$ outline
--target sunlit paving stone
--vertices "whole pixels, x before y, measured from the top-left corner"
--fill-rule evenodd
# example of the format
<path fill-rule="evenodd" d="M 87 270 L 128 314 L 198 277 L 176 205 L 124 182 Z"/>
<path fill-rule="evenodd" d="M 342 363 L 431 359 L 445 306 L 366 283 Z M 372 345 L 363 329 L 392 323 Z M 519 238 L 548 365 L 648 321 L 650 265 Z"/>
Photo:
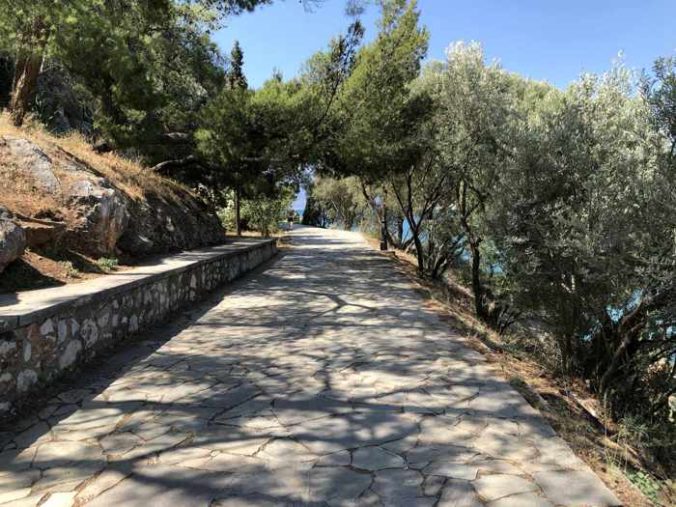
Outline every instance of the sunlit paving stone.
<path fill-rule="evenodd" d="M 480 478 L 475 481 L 474 486 L 481 498 L 490 501 L 495 500 L 513 495 L 537 490 L 538 488 L 534 483 L 527 479 L 517 476 L 500 474 L 490 475 Z"/>
<path fill-rule="evenodd" d="M 84 375 L 78 384 L 54 396 L 36 415 L 18 422 L 0 443 L 0 502 L 22 502 L 15 505 L 180 506 L 332 505 L 479 506 L 619 505 L 615 497 L 527 402 L 435 315 L 425 310 L 419 295 L 392 268 L 390 261 L 371 251 L 357 234 L 299 227 L 292 232 L 293 246 L 265 270 L 254 274 L 190 312 L 190 320 L 179 328 L 170 325 L 149 335 L 148 340 L 110 356 L 110 364 Z"/>

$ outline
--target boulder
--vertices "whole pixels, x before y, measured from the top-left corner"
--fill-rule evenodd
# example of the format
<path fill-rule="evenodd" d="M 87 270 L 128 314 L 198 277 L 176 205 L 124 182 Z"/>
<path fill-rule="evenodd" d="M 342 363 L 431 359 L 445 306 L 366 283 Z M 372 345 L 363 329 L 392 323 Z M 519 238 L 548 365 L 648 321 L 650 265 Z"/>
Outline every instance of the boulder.
<path fill-rule="evenodd" d="M 64 195 L 71 208 L 75 211 L 77 216 L 76 225 L 71 227 L 66 234 L 66 239 L 76 245 L 78 250 L 97 256 L 114 254 L 118 240 L 125 230 L 129 219 L 126 196 L 112 185 L 104 178 L 93 176 L 87 176 L 83 172 L 82 177 L 73 181 L 64 191 Z"/>
<path fill-rule="evenodd" d="M 61 189 L 60 183 L 53 170 L 53 165 L 52 161 L 37 145 L 26 139 L 7 136 L 0 138 L 0 144 L 6 147 L 17 165 L 25 171 L 25 173 L 33 179 L 36 187 L 43 192 L 53 194 L 58 194 Z"/>
<path fill-rule="evenodd" d="M 56 222 L 44 220 L 30 219 L 24 219 L 17 222 L 26 234 L 26 246 L 30 248 L 36 248 L 48 245 L 53 245 L 58 244 L 65 231 L 65 224 L 62 222 Z"/>
<path fill-rule="evenodd" d="M 12 221 L 13 217 L 5 208 L 0 207 L 0 273 L 4 270 L 6 266 L 23 254 L 26 244 L 26 237 L 23 229 Z"/>
<path fill-rule="evenodd" d="M 123 252 L 132 255 L 141 255 L 191 249 L 204 246 L 222 243 L 225 238 L 225 233 L 217 216 L 209 210 L 201 200 L 186 191 L 179 199 L 168 201 L 156 195 L 147 195 L 144 200 L 129 202 L 130 219 L 127 228 L 120 238 L 118 245 Z"/>
<path fill-rule="evenodd" d="M 78 94 L 76 90 L 77 85 L 69 73 L 52 60 L 47 60 L 43 66 L 37 81 L 36 94 L 36 104 L 39 104 L 38 111 L 41 121 L 47 125 L 52 132 L 65 133 L 72 131 L 77 131 L 89 136 L 93 130 L 92 119 L 82 94 Z"/>

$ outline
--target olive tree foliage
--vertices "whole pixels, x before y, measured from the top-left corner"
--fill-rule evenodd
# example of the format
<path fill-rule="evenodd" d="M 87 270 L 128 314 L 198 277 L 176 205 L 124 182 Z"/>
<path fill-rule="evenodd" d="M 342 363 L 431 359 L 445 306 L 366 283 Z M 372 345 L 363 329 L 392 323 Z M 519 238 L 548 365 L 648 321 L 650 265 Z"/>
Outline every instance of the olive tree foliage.
<path fill-rule="evenodd" d="M 665 167 L 673 164 L 676 153 L 676 57 L 660 57 L 655 61 L 652 74 L 643 74 L 641 82 L 641 91 L 650 108 L 651 118 L 654 126 L 667 144 Z"/>
<path fill-rule="evenodd" d="M 327 221 L 331 224 L 348 230 L 357 225 L 363 215 L 364 209 L 367 204 L 364 200 L 361 190 L 361 186 L 357 177 L 350 177 L 337 179 L 328 177 L 317 177 L 313 184 L 312 196 L 324 212 Z"/>
<path fill-rule="evenodd" d="M 432 103 L 432 114 L 427 121 L 425 138 L 429 148 L 421 161 L 403 174 L 399 187 L 393 182 L 394 191 L 399 196 L 412 231 L 420 237 L 416 242 L 420 272 L 438 278 L 463 254 L 469 258 L 471 282 L 477 316 L 493 324 L 505 325 L 500 320 L 507 316 L 505 305 L 497 304 L 494 295 L 484 279 L 489 268 L 483 258 L 484 250 L 491 247 L 487 219 L 491 204 L 498 196 L 499 183 L 503 177 L 503 169 L 512 154 L 512 138 L 519 115 L 517 111 L 518 93 L 524 85 L 521 81 L 505 72 L 496 63 L 486 64 L 481 46 L 477 44 L 455 43 L 448 48 L 446 61 L 431 64 L 416 82 L 414 88 L 415 93 L 427 95 Z"/>
<path fill-rule="evenodd" d="M 664 113 L 659 97 L 669 82 L 662 77 L 651 93 L 638 95 L 635 76 L 619 65 L 603 77 L 586 76 L 562 93 L 549 93 L 530 108 L 507 163 L 503 166 L 504 176 L 488 224 L 500 252 L 501 266 L 517 305 L 530 310 L 551 326 L 558 343 L 562 369 L 584 375 L 617 413 L 666 410 L 666 399 L 676 388 L 673 364 L 668 362 L 676 352 L 674 332 L 676 289 L 674 277 L 676 234 L 675 179 L 669 153 L 672 145 L 667 129 L 654 127 L 657 116 L 651 106 Z M 656 397 L 648 380 L 648 371 L 661 375 L 664 389 Z"/>
<path fill-rule="evenodd" d="M 413 84 L 406 84 L 407 101 L 421 95 L 432 104 L 431 111 L 416 118 L 417 126 L 405 140 L 417 145 L 406 165 L 388 165 L 371 173 L 370 185 L 386 185 L 407 222 L 422 275 L 441 277 L 449 266 L 466 263 L 477 316 L 502 331 L 522 313 L 545 324 L 554 338 L 561 370 L 582 376 L 599 392 L 616 415 L 639 413 L 664 421 L 669 397 L 676 392 L 674 357 L 676 353 L 675 275 L 676 269 L 675 97 L 674 60 L 659 59 L 652 73 L 639 82 L 634 74 L 619 64 L 604 76 L 585 76 L 564 91 L 507 73 L 494 63 L 486 63 L 480 45 L 458 43 L 449 48 L 446 62 L 430 64 Z"/>
<path fill-rule="evenodd" d="M 335 177 L 319 175 L 314 177 L 312 182 L 305 187 L 308 199 L 304 216 L 304 224 L 325 227 L 331 226 L 348 230 L 356 228 L 371 234 L 381 234 L 381 216 L 374 207 L 370 195 L 378 195 L 383 201 L 383 206 L 388 210 L 386 227 L 389 242 L 399 249 L 408 250 L 412 247 L 412 238 L 405 228 L 405 217 L 398 212 L 398 204 L 394 195 L 386 184 L 372 184 L 365 188 L 364 184 L 357 176 Z"/>

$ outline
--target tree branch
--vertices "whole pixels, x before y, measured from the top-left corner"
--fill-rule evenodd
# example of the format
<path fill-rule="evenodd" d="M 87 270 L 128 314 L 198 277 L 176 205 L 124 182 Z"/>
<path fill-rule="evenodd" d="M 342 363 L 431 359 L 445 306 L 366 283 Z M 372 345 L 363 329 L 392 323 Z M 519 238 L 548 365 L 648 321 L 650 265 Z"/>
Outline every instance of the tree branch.
<path fill-rule="evenodd" d="M 169 170 L 183 168 L 195 164 L 201 165 L 198 158 L 194 155 L 190 155 L 184 158 L 168 160 L 161 162 L 150 168 L 151 171 L 162 172 Z"/>

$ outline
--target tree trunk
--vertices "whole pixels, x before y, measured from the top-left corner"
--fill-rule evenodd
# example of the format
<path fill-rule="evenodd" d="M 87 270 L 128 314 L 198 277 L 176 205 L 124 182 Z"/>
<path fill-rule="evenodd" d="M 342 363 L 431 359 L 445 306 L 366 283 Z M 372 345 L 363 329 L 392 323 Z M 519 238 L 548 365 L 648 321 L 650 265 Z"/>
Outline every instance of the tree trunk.
<path fill-rule="evenodd" d="M 384 251 L 388 249 L 388 237 L 389 233 L 387 225 L 387 208 L 385 203 L 383 199 L 382 213 L 381 222 L 381 237 L 380 250 Z"/>
<path fill-rule="evenodd" d="M 195 164 L 199 164 L 199 160 L 196 156 L 191 154 L 183 158 L 178 159 L 166 160 L 157 164 L 150 168 L 151 171 L 162 172 L 169 171 L 175 169 L 180 169 Z"/>
<path fill-rule="evenodd" d="M 241 191 L 238 185 L 235 190 L 235 211 L 236 233 L 237 236 L 241 236 L 242 232 L 241 229 L 241 217 L 240 213 L 241 195 Z"/>
<path fill-rule="evenodd" d="M 397 234 L 398 238 L 397 245 L 398 248 L 402 248 L 402 247 L 404 243 L 404 216 L 403 218 L 400 214 L 397 218 Z"/>
<path fill-rule="evenodd" d="M 568 334 L 564 334 L 559 341 L 559 346 L 561 354 L 562 366 L 563 371 L 568 374 L 572 374 L 574 369 L 574 349 L 573 342 L 574 338 Z"/>
<path fill-rule="evenodd" d="M 637 343 L 640 336 L 640 332 L 644 327 L 641 325 L 634 329 L 624 331 L 624 333 L 620 330 L 622 326 L 617 326 L 616 332 L 621 338 L 619 345 L 608 362 L 605 370 L 599 380 L 599 392 L 605 394 L 610 388 L 614 380 L 617 380 L 618 374 L 624 367 L 630 363 L 633 355 L 630 350 L 633 343 Z M 625 378 L 628 373 L 624 370 L 619 378 Z"/>
<path fill-rule="evenodd" d="M 102 88 L 100 97 L 102 109 L 104 113 L 114 124 L 119 125 L 124 124 L 126 119 L 123 113 L 118 106 L 114 94 L 114 90 L 115 82 L 110 75 L 106 75 L 103 80 L 104 84 Z"/>
<path fill-rule="evenodd" d="M 413 210 L 408 210 L 407 216 L 407 220 L 412 237 L 416 255 L 419 276 L 423 277 L 426 275 L 425 268 L 425 260 L 426 256 L 422 242 L 420 238 L 420 222 L 416 223 L 413 214 Z"/>
<path fill-rule="evenodd" d="M 474 234 L 470 225 L 469 219 L 475 208 L 468 209 L 467 196 L 467 184 L 463 183 L 459 188 L 458 199 L 460 203 L 460 222 L 466 237 L 470 249 L 472 264 L 471 269 L 472 287 L 475 303 L 475 313 L 480 320 L 486 322 L 488 317 L 488 313 L 486 308 L 483 287 L 481 282 L 480 261 L 480 244 L 482 239 Z"/>
<path fill-rule="evenodd" d="M 422 243 L 419 236 L 419 231 L 416 230 L 415 232 L 412 232 L 415 246 L 419 274 L 422 276 L 425 274 L 425 269 L 424 260 L 425 256 Z"/>
<path fill-rule="evenodd" d="M 469 243 L 472 259 L 472 266 L 471 270 L 472 286 L 475 303 L 475 312 L 480 319 L 485 321 L 487 317 L 482 284 L 481 281 L 479 240 L 470 240 Z"/>
<path fill-rule="evenodd" d="M 31 53 L 17 59 L 14 72 L 13 83 L 13 88 L 9 108 L 13 125 L 18 127 L 22 125 L 30 106 L 30 102 L 35 94 L 38 78 L 42 64 L 43 58 L 42 53 Z"/>

